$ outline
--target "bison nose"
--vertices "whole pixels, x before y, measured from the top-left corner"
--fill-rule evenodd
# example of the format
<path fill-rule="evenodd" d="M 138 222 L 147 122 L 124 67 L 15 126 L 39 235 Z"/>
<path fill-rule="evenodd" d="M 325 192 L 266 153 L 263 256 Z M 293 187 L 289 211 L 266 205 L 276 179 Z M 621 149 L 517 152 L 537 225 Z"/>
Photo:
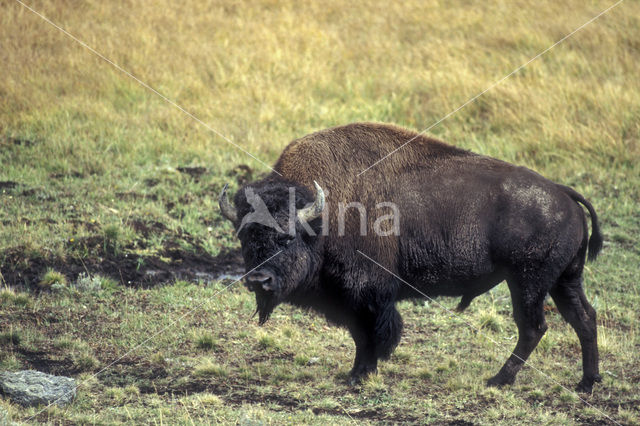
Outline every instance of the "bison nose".
<path fill-rule="evenodd" d="M 255 271 L 248 275 L 247 278 L 248 284 L 256 290 L 260 285 L 265 291 L 273 291 L 275 288 L 275 276 L 271 272 L 264 270 L 260 271 Z"/>

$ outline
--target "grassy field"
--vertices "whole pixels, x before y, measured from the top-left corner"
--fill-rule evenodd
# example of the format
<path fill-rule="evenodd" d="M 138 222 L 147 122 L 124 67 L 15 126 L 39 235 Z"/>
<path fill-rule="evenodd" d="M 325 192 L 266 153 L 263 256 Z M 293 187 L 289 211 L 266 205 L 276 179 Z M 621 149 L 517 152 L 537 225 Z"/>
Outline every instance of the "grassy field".
<path fill-rule="evenodd" d="M 515 344 L 516 331 L 505 284 L 477 299 L 464 314 L 452 315 L 435 304 L 400 304 L 407 329 L 393 359 L 381 365 L 380 373 L 355 389 L 345 384 L 355 348 L 349 335 L 312 314 L 281 306 L 266 327 L 256 326 L 253 298 L 240 283 L 212 278 L 241 270 L 232 228 L 218 213 L 216 195 L 226 181 L 234 188 L 267 172 L 268 168 L 86 49 L 13 0 L 0 1 L 0 370 L 36 369 L 79 379 L 78 399 L 68 408 L 23 409 L 0 398 L 14 421 L 71 424 L 147 423 L 152 424 L 238 423 L 242 424 L 400 422 L 450 424 L 579 423 L 640 424 L 640 107 L 640 2 L 627 0 L 432 129 L 429 134 L 456 145 L 532 168 L 554 180 L 574 187 L 595 205 L 606 241 L 601 257 L 585 269 L 586 294 L 597 310 L 603 381 L 590 396 L 571 392 L 581 375 L 578 338 L 550 302 L 546 308 L 549 330 L 512 387 L 496 390 L 483 385 L 500 367 Z M 388 122 L 423 130 L 608 7 L 614 1 L 512 2 L 425 1 L 307 2 L 281 1 L 156 2 L 34 1 L 28 4 L 267 164 L 272 164 L 288 141 L 318 129 L 356 121 Z M 442 299 L 452 309 L 458 300 Z"/>

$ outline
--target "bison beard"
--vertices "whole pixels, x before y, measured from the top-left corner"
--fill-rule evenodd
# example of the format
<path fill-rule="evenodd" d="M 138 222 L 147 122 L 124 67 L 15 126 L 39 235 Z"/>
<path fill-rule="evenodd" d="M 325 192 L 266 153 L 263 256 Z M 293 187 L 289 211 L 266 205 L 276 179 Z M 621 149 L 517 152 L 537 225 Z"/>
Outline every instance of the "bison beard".
<path fill-rule="evenodd" d="M 277 299 L 274 294 L 269 294 L 261 289 L 256 292 L 256 304 L 257 308 L 253 316 L 258 315 L 259 321 L 259 325 L 264 325 L 270 317 L 274 309 L 278 303 Z"/>
<path fill-rule="evenodd" d="M 462 311 L 478 296 L 505 280 L 509 288 L 519 337 L 512 355 L 488 384 L 498 386 L 510 384 L 547 329 L 542 306 L 549 293 L 564 318 L 576 330 L 582 349 L 583 376 L 577 388 L 588 393 L 599 379 L 596 314 L 582 290 L 582 274 L 586 257 L 593 261 L 603 245 L 596 214 L 591 204 L 573 189 L 552 182 L 530 170 L 466 151 L 394 126 L 368 123 L 358 123 L 311 134 L 288 144 L 274 168 L 278 172 L 246 185 L 262 200 L 280 229 L 287 230 L 292 222 L 296 232 L 290 235 L 259 223 L 240 223 L 253 210 L 242 187 L 231 204 L 223 191 L 220 201 L 221 212 L 237 228 L 247 271 L 277 253 L 281 253 L 247 277 L 249 288 L 255 291 L 260 324 L 264 324 L 277 304 L 284 302 L 320 312 L 331 322 L 349 329 L 357 348 L 351 376 L 352 383 L 377 370 L 377 360 L 388 358 L 400 340 L 402 321 L 395 302 L 414 297 L 461 296 L 458 310 Z M 394 202 L 401 215 L 399 235 L 379 236 L 368 219 L 363 234 L 358 214 L 346 214 L 341 225 L 339 204 L 360 203 L 370 215 L 378 202 Z M 358 174 L 391 151 L 398 151 L 363 174 Z M 590 239 L 586 217 L 581 205 L 590 213 L 592 230 Z M 296 213 L 289 206 L 290 189 L 294 190 Z M 401 281 L 409 282 L 420 291 L 414 290 Z M 389 269 L 390 274 L 370 259 Z M 313 232 L 304 224 L 308 220 Z"/>

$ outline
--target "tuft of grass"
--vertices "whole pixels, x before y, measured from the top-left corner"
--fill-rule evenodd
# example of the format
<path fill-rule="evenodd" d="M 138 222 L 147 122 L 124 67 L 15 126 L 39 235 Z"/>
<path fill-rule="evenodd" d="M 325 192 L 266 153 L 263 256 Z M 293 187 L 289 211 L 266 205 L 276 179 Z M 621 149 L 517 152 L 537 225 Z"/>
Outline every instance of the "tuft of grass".
<path fill-rule="evenodd" d="M 41 279 L 38 284 L 39 288 L 47 290 L 51 289 L 54 285 L 65 286 L 67 285 L 67 281 L 65 276 L 61 273 L 52 269 L 48 269 L 45 273 Z"/>
<path fill-rule="evenodd" d="M 449 379 L 446 383 L 446 388 L 453 392 L 458 392 L 470 388 L 470 384 L 467 377 L 457 376 L 458 377 L 453 377 Z"/>
<path fill-rule="evenodd" d="M 140 396 L 140 390 L 136 385 L 132 384 L 128 385 L 124 388 L 124 390 L 125 394 L 131 399 L 136 398 Z"/>
<path fill-rule="evenodd" d="M 119 282 L 109 277 L 105 277 L 97 274 L 89 274 L 85 272 L 79 274 L 77 279 L 70 286 L 79 292 L 97 294 L 103 292 L 106 294 L 110 294 L 115 292 L 121 290 L 121 286 Z"/>
<path fill-rule="evenodd" d="M 215 337 L 210 333 L 203 333 L 196 336 L 195 339 L 195 344 L 197 348 L 205 350 L 212 350 L 214 351 L 219 349 L 219 345 Z"/>
<path fill-rule="evenodd" d="M 121 283 L 112 278 L 108 277 L 100 277 L 100 289 L 107 293 L 112 293 L 118 291 L 122 289 Z"/>
<path fill-rule="evenodd" d="M 529 397 L 535 400 L 541 400 L 544 398 L 545 394 L 543 390 L 537 389 L 535 389 L 529 392 Z"/>
<path fill-rule="evenodd" d="M 423 380 L 427 381 L 432 379 L 433 378 L 433 374 L 430 369 L 426 368 L 420 368 L 416 373 L 417 377 Z"/>
<path fill-rule="evenodd" d="M 140 395 L 140 391 L 138 387 L 134 385 L 128 385 L 124 387 L 109 387 L 104 390 L 104 396 L 112 401 L 118 405 L 131 402 L 136 400 Z"/>
<path fill-rule="evenodd" d="M 304 370 L 303 371 L 299 371 L 295 373 L 295 380 L 301 382 L 306 382 L 314 380 L 315 376 L 312 372 Z"/>
<path fill-rule="evenodd" d="M 565 403 L 577 403 L 579 400 L 579 396 L 574 392 L 563 390 L 558 396 L 559 400 Z"/>
<path fill-rule="evenodd" d="M 168 365 L 167 358 L 166 358 L 164 353 L 162 352 L 155 352 L 157 353 L 152 354 L 150 358 L 150 362 L 153 364 L 164 367 Z"/>
<path fill-rule="evenodd" d="M 272 382 L 277 385 L 281 384 L 284 382 L 291 382 L 294 377 L 288 369 L 284 370 L 285 369 L 278 369 L 278 371 L 275 371 L 271 376 Z"/>
<path fill-rule="evenodd" d="M 410 352 L 401 350 L 396 350 L 392 355 L 392 360 L 399 363 L 406 363 L 410 361 L 412 357 L 412 355 Z"/>
<path fill-rule="evenodd" d="M 449 371 L 449 366 L 445 364 L 438 364 L 435 369 L 436 373 L 441 374 L 443 374 Z"/>
<path fill-rule="evenodd" d="M 211 377 L 226 378 L 229 374 L 229 370 L 225 366 L 215 363 L 209 359 L 205 359 L 198 364 L 193 371 L 193 375 L 197 377 Z"/>
<path fill-rule="evenodd" d="M 293 329 L 289 327 L 285 327 L 282 331 L 282 333 L 285 337 L 290 338 L 292 338 L 294 335 L 294 331 Z"/>
<path fill-rule="evenodd" d="M 22 368 L 22 363 L 15 354 L 11 353 L 0 353 L 0 371 L 13 371 L 18 370 Z M 6 345 L 5 348 L 9 348 Z"/>
<path fill-rule="evenodd" d="M 10 289 L 6 288 L 5 288 L 1 290 L 0 291 L 0 303 L 3 305 L 7 305 L 12 304 L 15 297 L 16 296 L 14 291 Z"/>
<path fill-rule="evenodd" d="M 640 418 L 639 414 L 638 409 L 626 409 L 618 406 L 618 414 L 620 418 L 624 424 L 635 425 L 640 425 Z"/>
<path fill-rule="evenodd" d="M 502 325 L 502 319 L 494 310 L 482 313 L 480 319 L 481 328 L 493 331 L 494 332 L 501 332 L 503 328 Z"/>
<path fill-rule="evenodd" d="M 104 395 L 105 397 L 113 400 L 117 403 L 119 403 L 123 402 L 126 398 L 126 394 L 123 388 L 117 387 L 110 387 L 106 389 L 105 388 Z"/>
<path fill-rule="evenodd" d="M 105 225 L 102 230 L 103 242 L 103 249 L 107 252 L 117 255 L 121 253 L 123 249 L 132 243 L 135 238 L 135 232 L 128 227 L 116 224 Z"/>
<path fill-rule="evenodd" d="M 278 349 L 279 347 L 276 341 L 272 336 L 268 335 L 264 334 L 266 335 L 262 335 L 258 336 L 258 348 L 262 350 L 268 350 L 266 351 Z"/>
<path fill-rule="evenodd" d="M 304 366 L 308 364 L 309 362 L 309 357 L 299 354 L 295 356 L 294 361 L 295 364 L 300 366 Z"/>
<path fill-rule="evenodd" d="M 219 407 L 223 405 L 224 401 L 218 396 L 214 394 L 208 393 L 203 393 L 198 395 L 197 394 L 197 399 L 200 404 L 206 407 Z"/>
<path fill-rule="evenodd" d="M 75 367 L 81 371 L 92 371 L 99 367 L 100 362 L 96 357 L 90 345 L 86 342 L 80 339 L 63 336 L 54 340 L 52 346 L 71 359 Z"/>
<path fill-rule="evenodd" d="M 0 305 L 9 305 L 21 307 L 25 307 L 29 305 L 32 301 L 31 297 L 28 293 L 22 292 L 17 293 L 13 290 L 9 288 L 5 288 L 0 291 Z"/>
<path fill-rule="evenodd" d="M 11 331 L 4 332 L 0 332 L 0 345 L 19 345 L 21 341 L 21 336 L 19 332 L 14 330 L 9 330 Z"/>
<path fill-rule="evenodd" d="M 371 374 L 364 380 L 362 384 L 362 388 L 365 392 L 373 394 L 378 394 L 387 390 L 387 385 L 385 384 L 383 376 L 378 374 Z"/>
<path fill-rule="evenodd" d="M 32 297 L 27 293 L 19 293 L 14 296 L 12 301 L 13 305 L 21 307 L 26 307 L 30 305 L 32 301 Z"/>
<path fill-rule="evenodd" d="M 317 403 L 317 407 L 326 410 L 332 410 L 338 408 L 341 404 L 333 398 L 331 397 L 324 397 Z"/>
<path fill-rule="evenodd" d="M 100 366 L 100 362 L 93 354 L 83 353 L 75 354 L 72 358 L 74 365 L 81 371 L 91 371 L 96 369 Z"/>
<path fill-rule="evenodd" d="M 66 336 L 64 336 L 54 340 L 52 343 L 55 348 L 60 349 L 67 350 L 71 349 L 75 347 L 76 343 L 74 340 Z"/>

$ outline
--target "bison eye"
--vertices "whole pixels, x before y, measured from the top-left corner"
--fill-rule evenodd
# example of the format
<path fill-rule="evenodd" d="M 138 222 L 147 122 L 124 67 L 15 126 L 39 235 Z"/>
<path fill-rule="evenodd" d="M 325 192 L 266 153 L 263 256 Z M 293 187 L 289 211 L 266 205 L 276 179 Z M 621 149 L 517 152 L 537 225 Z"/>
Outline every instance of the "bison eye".
<path fill-rule="evenodd" d="M 279 235 L 277 241 L 280 245 L 288 245 L 294 241 L 295 239 L 295 237 L 288 234 L 281 234 L 283 235 Z"/>

